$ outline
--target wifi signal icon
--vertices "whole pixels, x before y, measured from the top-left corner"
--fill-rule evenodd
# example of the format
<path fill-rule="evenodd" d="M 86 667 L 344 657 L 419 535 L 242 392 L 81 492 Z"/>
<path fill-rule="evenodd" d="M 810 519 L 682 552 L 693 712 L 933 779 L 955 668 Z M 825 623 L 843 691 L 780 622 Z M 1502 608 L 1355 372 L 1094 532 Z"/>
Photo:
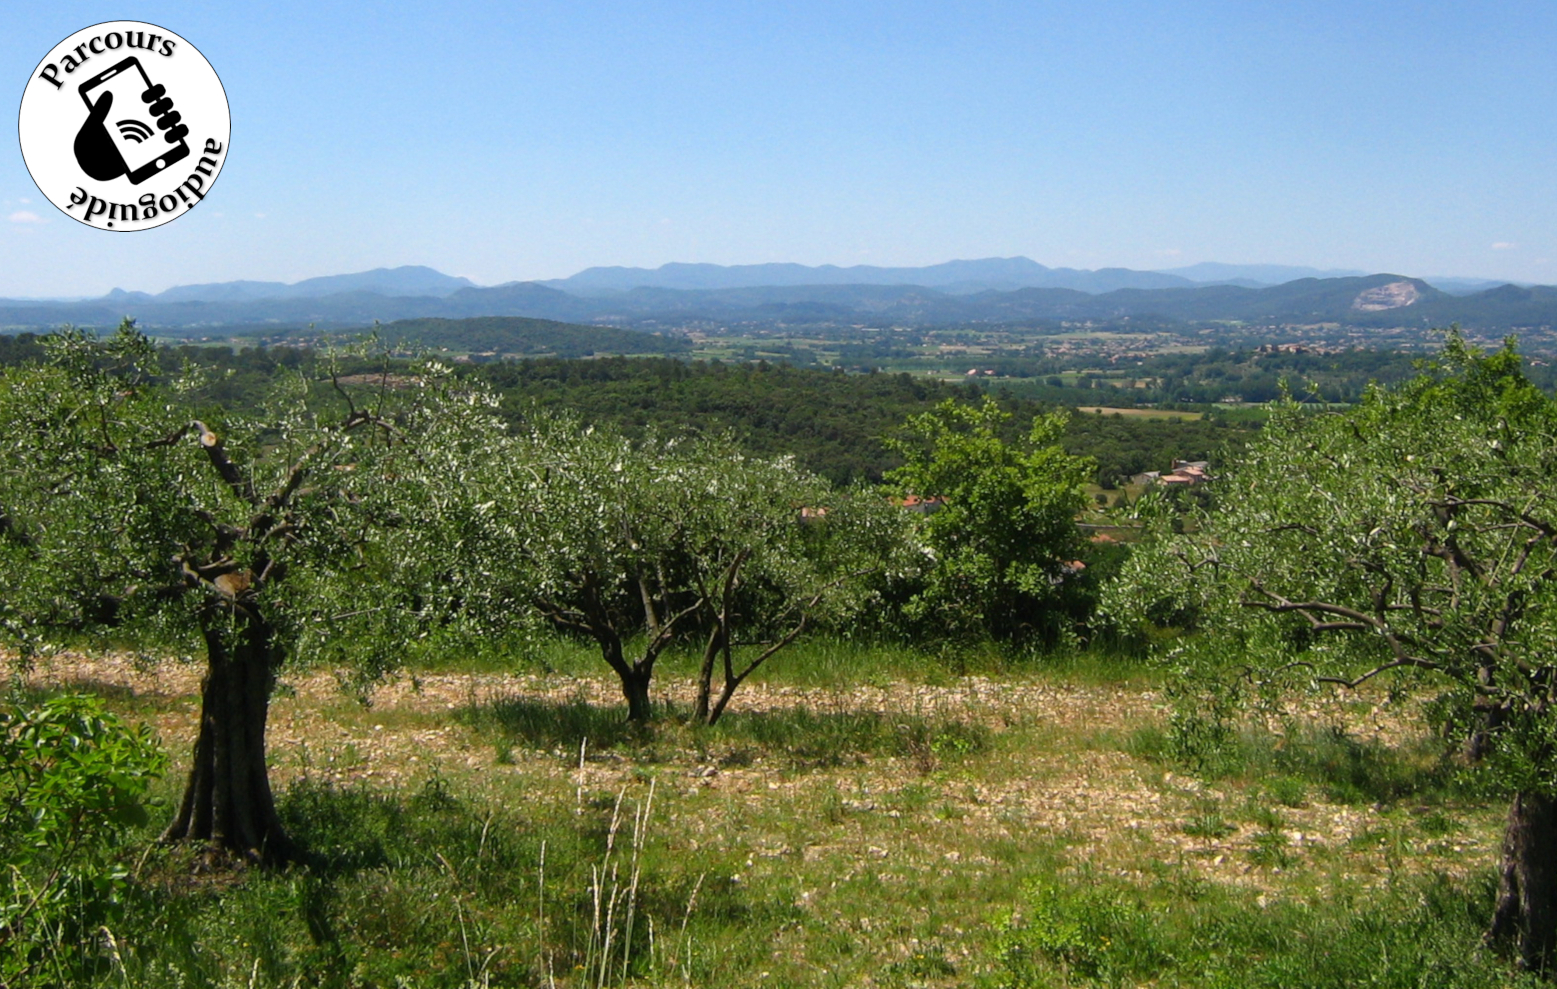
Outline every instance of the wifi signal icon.
<path fill-rule="evenodd" d="M 116 123 L 117 128 L 125 140 L 134 143 L 141 143 L 154 133 L 153 129 L 144 122 L 133 119 L 126 119 Z"/>

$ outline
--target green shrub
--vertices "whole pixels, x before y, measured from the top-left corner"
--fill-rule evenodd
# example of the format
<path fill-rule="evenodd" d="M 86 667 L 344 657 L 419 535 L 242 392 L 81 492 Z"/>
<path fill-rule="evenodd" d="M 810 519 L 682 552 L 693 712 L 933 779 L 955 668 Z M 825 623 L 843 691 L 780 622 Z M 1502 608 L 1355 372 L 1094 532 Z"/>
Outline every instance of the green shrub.
<path fill-rule="evenodd" d="M 147 816 L 141 802 L 151 780 L 163 772 L 167 760 L 148 728 L 128 726 L 88 696 L 59 696 L 35 703 L 12 697 L 0 705 L 0 859 L 6 866 L 0 877 L 0 985 L 20 985 L 45 966 L 60 980 L 69 966 L 90 960 L 96 932 L 116 917 L 129 881 L 120 839 L 126 828 L 145 824 Z"/>

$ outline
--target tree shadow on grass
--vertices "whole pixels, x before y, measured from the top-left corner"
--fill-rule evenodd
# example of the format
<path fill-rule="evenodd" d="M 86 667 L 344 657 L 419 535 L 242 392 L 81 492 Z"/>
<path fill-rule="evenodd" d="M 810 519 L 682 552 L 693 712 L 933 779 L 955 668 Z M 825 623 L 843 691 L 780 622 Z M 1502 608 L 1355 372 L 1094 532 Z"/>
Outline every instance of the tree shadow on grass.
<path fill-rule="evenodd" d="M 421 815 L 403 795 L 354 785 L 344 786 L 304 779 L 286 788 L 278 797 L 278 812 L 291 837 L 296 841 L 310 870 L 319 874 L 345 874 L 392 865 L 404 850 L 404 841 Z"/>
<path fill-rule="evenodd" d="M 7 694 L 22 701 L 35 703 L 59 696 L 82 694 L 98 697 L 118 711 L 158 712 L 178 709 L 199 701 L 183 692 L 138 688 L 129 685 L 95 677 L 77 676 L 44 683 L 13 683 L 6 690 Z"/>
<path fill-rule="evenodd" d="M 1353 805 L 1454 797 L 1460 782 L 1451 751 L 1436 737 L 1415 738 L 1397 746 L 1351 735 L 1336 727 L 1294 726 L 1282 735 L 1252 729 L 1232 734 L 1221 743 L 1186 753 L 1170 732 L 1154 726 L 1137 730 L 1125 743 L 1125 750 L 1154 762 L 1187 768 L 1206 778 L 1259 780 L 1265 789 L 1292 795 L 1281 802 L 1297 804 L 1309 789 L 1331 802 Z"/>
<path fill-rule="evenodd" d="M 564 753 L 578 753 L 586 740 L 590 751 L 600 751 L 635 745 L 651 740 L 655 734 L 655 725 L 628 722 L 624 707 L 599 707 L 578 696 L 565 701 L 520 697 L 507 697 L 462 708 L 456 712 L 457 720 L 487 734 L 495 734 L 508 743 L 545 751 L 560 750 Z"/>
<path fill-rule="evenodd" d="M 1427 738 L 1412 740 L 1401 746 L 1389 746 L 1376 741 L 1359 739 L 1333 728 L 1304 731 L 1289 744 L 1266 747 L 1268 740 L 1262 737 L 1245 745 L 1256 752 L 1258 761 L 1274 771 L 1312 782 L 1333 802 L 1351 804 L 1386 803 L 1399 800 L 1452 796 L 1458 774 L 1450 751 L 1439 739 Z"/>
<path fill-rule="evenodd" d="M 586 738 L 590 752 L 628 748 L 647 758 L 655 754 L 649 743 L 681 742 L 704 758 L 711 755 L 726 765 L 746 765 L 760 756 L 777 758 L 797 767 L 829 767 L 858 763 L 871 756 L 903 755 L 930 769 L 945 759 L 980 753 L 988 747 L 988 729 L 951 719 L 869 711 L 821 710 L 805 707 L 733 712 L 711 727 L 691 725 L 683 713 L 667 708 L 656 721 L 646 725 L 628 722 L 621 707 L 595 707 L 580 697 L 565 701 L 512 697 L 465 708 L 456 715 L 464 723 L 500 738 L 501 743 L 569 755 L 579 752 Z"/>
<path fill-rule="evenodd" d="M 278 811 L 288 832 L 303 850 L 304 862 L 315 875 L 349 874 L 368 869 L 430 867 L 437 871 L 479 859 L 488 867 L 531 867 L 534 850 L 515 837 L 527 829 L 511 814 L 455 795 L 443 777 L 435 774 L 410 791 L 376 788 L 363 784 L 340 785 L 303 778 L 289 786 L 278 797 Z"/>
<path fill-rule="evenodd" d="M 796 766 L 825 768 L 858 763 L 871 756 L 904 756 L 922 771 L 929 772 L 945 760 L 983 752 L 989 745 L 989 730 L 981 725 L 969 724 L 951 718 L 868 711 L 819 711 L 805 707 L 732 713 L 711 730 L 728 740 L 745 743 L 783 757 Z"/>

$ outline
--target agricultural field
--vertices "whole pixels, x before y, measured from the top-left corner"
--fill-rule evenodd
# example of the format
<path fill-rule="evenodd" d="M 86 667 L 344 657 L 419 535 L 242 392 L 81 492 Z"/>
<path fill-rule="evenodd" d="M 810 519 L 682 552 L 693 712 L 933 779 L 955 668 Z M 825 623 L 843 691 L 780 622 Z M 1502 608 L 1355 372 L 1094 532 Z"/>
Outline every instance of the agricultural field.
<path fill-rule="evenodd" d="M 353 699 L 328 670 L 303 670 L 284 678 L 271 709 L 269 760 L 285 821 L 308 851 L 308 866 L 282 871 L 192 867 L 192 850 L 152 844 L 159 819 L 126 844 L 134 908 L 102 934 L 115 948 L 91 984 L 150 986 L 1087 986 L 1512 985 L 1516 980 L 1480 944 L 1502 811 L 1460 787 L 1442 741 L 1413 729 L 1415 697 L 1312 695 L 1246 719 L 1230 758 L 1196 766 L 1175 753 L 1165 678 L 1148 666 L 1098 654 L 1017 663 L 986 651 L 952 658 L 818 641 L 788 657 L 740 697 L 738 708 L 713 729 L 687 726 L 691 657 L 673 657 L 651 726 L 628 726 L 618 694 L 588 649 L 557 639 L 465 661 L 440 657 Z M 199 712 L 198 669 L 166 660 L 137 664 L 124 655 L 63 653 L 35 665 L 22 690 L 95 692 L 129 720 L 152 725 L 174 758 L 159 799 L 174 802 Z"/>
<path fill-rule="evenodd" d="M 1172 410 L 1145 408 L 1087 407 L 1078 407 L 1078 412 L 1096 415 L 1112 415 L 1116 414 L 1127 417 L 1189 421 L 1197 421 L 1203 417 L 1203 413 Z"/>

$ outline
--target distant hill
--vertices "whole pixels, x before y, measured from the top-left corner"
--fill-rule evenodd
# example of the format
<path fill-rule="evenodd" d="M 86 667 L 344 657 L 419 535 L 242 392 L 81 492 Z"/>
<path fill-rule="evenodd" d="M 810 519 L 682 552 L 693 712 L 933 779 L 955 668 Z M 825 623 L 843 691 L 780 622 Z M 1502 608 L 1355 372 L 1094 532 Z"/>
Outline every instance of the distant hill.
<path fill-rule="evenodd" d="M 1229 264 L 1213 262 L 1203 262 L 1194 265 L 1165 270 L 1161 273 L 1182 277 L 1196 283 L 1253 283 L 1250 287 L 1272 286 L 1307 278 L 1327 279 L 1366 276 L 1368 272 L 1358 270 L 1342 269 L 1323 270 L 1310 267 L 1260 264 Z"/>
<path fill-rule="evenodd" d="M 391 344 L 408 343 L 466 353 L 502 356 L 553 356 L 563 358 L 587 357 L 602 354 L 674 354 L 690 351 L 690 343 L 685 339 L 599 326 L 585 326 L 548 320 L 519 317 L 478 317 L 463 319 L 434 318 L 398 321 L 379 328 L 382 338 Z"/>
<path fill-rule="evenodd" d="M 1449 294 L 1461 296 L 1469 295 L 1510 284 L 1515 284 L 1521 287 L 1531 287 L 1530 283 L 1511 283 L 1503 281 L 1475 278 L 1424 276 L 1423 280 L 1440 290 Z"/>
<path fill-rule="evenodd" d="M 1256 288 L 1273 286 L 1308 278 L 1327 279 L 1366 276 L 1368 272 L 1348 269 L 1318 269 L 1309 267 L 1293 266 L 1205 262 L 1194 265 L 1166 270 L 1162 273 L 1184 277 L 1200 284 L 1214 283 L 1239 285 Z M 1498 287 L 1507 283 L 1499 280 L 1446 276 L 1425 276 L 1420 279 L 1438 290 L 1453 295 L 1468 295 Z"/>
<path fill-rule="evenodd" d="M 0 299 L 0 331 L 52 329 L 66 323 L 102 329 L 111 328 L 127 315 L 135 318 L 144 330 L 163 335 L 182 336 L 271 335 L 313 326 L 321 330 L 335 330 L 421 317 L 524 316 L 570 321 L 592 319 L 600 310 L 599 305 L 532 283 L 516 283 L 489 288 L 466 286 L 444 296 L 424 295 L 394 296 L 361 289 L 316 296 L 182 300 L 118 291 L 100 299 L 74 302 L 50 302 Z"/>
<path fill-rule="evenodd" d="M 1445 296 L 1428 308 L 1424 315 L 1434 320 L 1436 325 L 1458 322 L 1464 325 L 1494 331 L 1516 330 L 1529 327 L 1557 327 L 1557 286 L 1520 286 L 1505 284 L 1498 287 L 1462 296 Z"/>
<path fill-rule="evenodd" d="M 404 266 L 395 268 L 380 268 L 358 273 L 318 277 L 292 283 L 246 281 L 178 286 L 149 297 L 141 293 L 118 293 L 124 296 L 164 303 L 187 302 L 235 302 L 268 299 L 293 299 L 316 298 L 344 293 L 360 292 L 393 297 L 445 297 L 475 284 L 462 277 L 451 277 L 426 266 Z"/>
<path fill-rule="evenodd" d="M 701 291 L 641 288 L 594 300 L 617 318 L 650 317 L 664 321 L 704 318 L 726 320 L 753 319 L 759 311 L 794 312 L 804 306 L 828 306 L 831 313 L 852 312 L 857 319 L 915 325 L 967 322 L 1017 322 L 1037 319 L 1106 321 L 1128 316 L 1187 321 L 1222 320 L 1361 323 L 1367 325 L 1392 325 L 1406 308 L 1451 299 L 1422 281 L 1384 273 L 1363 278 L 1307 279 L 1261 288 L 1224 285 L 1151 289 L 1128 288 L 1097 294 L 1066 288 L 1034 288 L 955 295 L 920 286 L 842 285 L 738 288 Z M 1409 323 L 1419 321 L 1414 310 Z"/>
<path fill-rule="evenodd" d="M 583 299 L 571 294 L 533 282 L 514 282 L 491 287 L 474 287 L 462 289 L 446 299 L 444 316 L 529 315 L 565 321 L 592 320 L 602 314 L 602 307 L 596 301 Z"/>
<path fill-rule="evenodd" d="M 1373 315 L 1388 312 L 1391 323 L 1400 321 L 1404 309 L 1446 297 L 1422 281 L 1389 274 L 1361 277 L 1329 278 L 1306 278 L 1258 289 L 1227 285 L 1202 287 L 1180 293 L 1120 292 L 1104 297 L 1136 314 L 1150 314 L 1180 319 L 1234 319 L 1254 321 L 1366 323 Z"/>

